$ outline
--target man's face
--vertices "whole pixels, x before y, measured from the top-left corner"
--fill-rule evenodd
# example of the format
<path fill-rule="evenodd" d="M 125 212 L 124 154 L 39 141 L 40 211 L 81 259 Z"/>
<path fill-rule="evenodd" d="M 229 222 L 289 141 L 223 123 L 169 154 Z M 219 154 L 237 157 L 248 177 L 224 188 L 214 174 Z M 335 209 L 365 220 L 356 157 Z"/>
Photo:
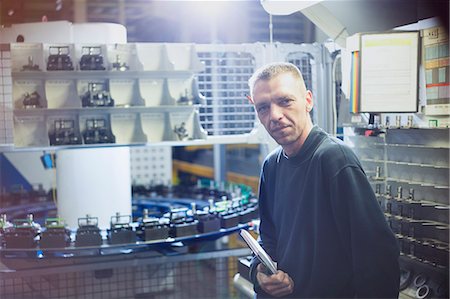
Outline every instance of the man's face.
<path fill-rule="evenodd" d="M 274 140 L 284 148 L 288 155 L 292 154 L 299 150 L 307 136 L 312 126 L 309 114 L 313 104 L 311 92 L 302 90 L 299 80 L 289 73 L 283 73 L 269 80 L 261 80 L 257 81 L 253 89 L 253 100 L 259 119 Z"/>

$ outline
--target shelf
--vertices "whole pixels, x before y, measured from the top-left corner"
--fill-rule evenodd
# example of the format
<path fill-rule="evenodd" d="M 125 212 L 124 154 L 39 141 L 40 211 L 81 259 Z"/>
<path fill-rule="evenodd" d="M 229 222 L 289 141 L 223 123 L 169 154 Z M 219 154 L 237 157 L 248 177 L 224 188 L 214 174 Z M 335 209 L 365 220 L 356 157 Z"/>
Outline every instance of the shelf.
<path fill-rule="evenodd" d="M 112 71 L 114 70 L 106 71 L 97 71 L 93 70 L 87 71 L 76 70 L 72 71 L 30 71 L 12 72 L 12 76 L 13 80 L 33 80 L 37 79 L 44 80 L 72 80 L 95 79 L 101 78 L 104 79 L 150 79 L 173 78 L 185 78 L 193 76 L 195 73 L 191 71 Z"/>
<path fill-rule="evenodd" d="M 389 164 L 399 165 L 406 166 L 420 167 L 427 168 L 444 169 L 449 169 L 449 167 L 441 166 L 436 166 L 434 165 L 417 163 L 405 162 L 391 161 L 387 160 L 386 163 Z M 381 160 L 380 162 L 382 162 Z"/>
<path fill-rule="evenodd" d="M 404 183 L 410 185 L 414 185 L 426 187 L 432 187 L 436 189 L 449 189 L 450 191 L 450 187 L 448 186 L 441 186 L 429 183 L 417 182 L 409 180 L 405 180 L 388 177 L 386 177 L 386 181 L 390 181 L 400 183 Z"/>
<path fill-rule="evenodd" d="M 260 142 L 251 137 L 249 133 L 248 134 L 221 136 L 209 136 L 204 139 L 177 141 L 146 142 L 139 142 L 128 144 L 94 144 L 88 145 L 84 144 L 80 145 L 70 145 L 48 146 L 23 147 L 9 146 L 0 147 L 0 152 L 10 152 L 14 151 L 17 152 L 56 151 L 66 149 L 79 149 L 96 148 L 117 147 L 121 147 L 125 146 L 130 147 L 141 146 L 156 147 L 167 146 L 171 147 L 186 146 L 220 145 L 235 144 L 259 144 Z"/>
<path fill-rule="evenodd" d="M 15 109 L 14 112 L 15 116 L 37 116 L 60 115 L 65 113 L 88 114 L 106 113 L 110 114 L 119 113 L 138 113 L 153 112 L 157 113 L 174 112 L 178 112 L 193 111 L 200 106 L 194 105 L 178 105 L 172 106 L 166 105 L 168 106 L 152 106 L 154 107 L 146 106 L 118 107 L 95 107 L 73 108 L 65 108 L 47 109 L 43 108 L 29 109 Z"/>
<path fill-rule="evenodd" d="M 380 143 L 374 143 L 374 145 L 378 145 L 382 146 L 391 147 L 410 148 L 414 148 L 431 149 L 442 149 L 449 150 L 450 148 L 448 147 L 444 147 L 428 146 L 424 145 L 406 144 L 398 144 Z"/>
<path fill-rule="evenodd" d="M 207 101 L 199 92 L 196 74 L 203 71 L 205 67 L 198 57 L 194 44 L 139 43 L 123 44 L 60 44 L 20 43 L 11 45 L 11 62 L 13 106 L 13 130 L 14 143 L 12 147 L 3 145 L 8 151 L 23 147 L 32 147 L 36 149 L 62 147 L 99 147 L 149 144 L 147 143 L 182 142 L 207 138 L 207 132 L 201 127 L 199 119 L 199 107 Z M 82 107 L 97 105 L 101 107 Z M 48 72 L 48 68 L 56 69 Z"/>
<path fill-rule="evenodd" d="M 385 161 L 386 160 L 373 159 L 361 158 L 360 160 L 361 162 L 365 162 L 380 163 L 384 163 Z"/>

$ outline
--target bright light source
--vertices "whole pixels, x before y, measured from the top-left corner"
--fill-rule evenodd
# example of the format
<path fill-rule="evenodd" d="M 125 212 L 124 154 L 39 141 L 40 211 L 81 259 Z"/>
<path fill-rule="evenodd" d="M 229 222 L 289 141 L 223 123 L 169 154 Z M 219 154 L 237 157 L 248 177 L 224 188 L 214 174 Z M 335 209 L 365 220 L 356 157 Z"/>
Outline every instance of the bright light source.
<path fill-rule="evenodd" d="M 274 15 L 288 15 L 296 12 L 306 8 L 323 1 L 324 0 L 260 0 L 261 4 L 267 13 Z"/>
<path fill-rule="evenodd" d="M 205 1 L 201 1 L 183 0 L 186 2 L 190 2 L 189 9 L 193 16 L 200 17 L 210 17 L 214 18 L 225 11 L 226 7 L 230 5 L 231 4 L 229 3 L 234 1 L 213 0 Z"/>

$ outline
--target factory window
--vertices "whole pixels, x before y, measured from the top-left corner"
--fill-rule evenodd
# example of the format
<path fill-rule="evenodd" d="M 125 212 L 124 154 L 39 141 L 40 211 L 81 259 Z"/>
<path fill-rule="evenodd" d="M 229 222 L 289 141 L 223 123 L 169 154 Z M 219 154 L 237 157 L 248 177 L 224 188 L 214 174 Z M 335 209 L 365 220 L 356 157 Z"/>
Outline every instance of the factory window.
<path fill-rule="evenodd" d="M 205 65 L 205 71 L 198 75 L 199 86 L 199 90 L 206 98 L 206 105 L 200 108 L 200 123 L 209 135 L 229 135 L 242 134 L 250 132 L 254 126 L 255 114 L 253 107 L 248 101 L 246 96 L 249 92 L 247 82 L 254 70 L 254 58 L 250 53 L 240 52 L 228 52 L 213 51 L 209 52 L 199 52 L 199 58 Z"/>

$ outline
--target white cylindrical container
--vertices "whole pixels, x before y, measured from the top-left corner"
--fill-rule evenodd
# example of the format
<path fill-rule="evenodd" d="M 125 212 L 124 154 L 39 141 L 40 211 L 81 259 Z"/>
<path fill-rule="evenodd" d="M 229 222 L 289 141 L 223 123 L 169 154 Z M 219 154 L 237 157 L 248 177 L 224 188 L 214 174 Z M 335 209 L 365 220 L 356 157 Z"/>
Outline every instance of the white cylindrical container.
<path fill-rule="evenodd" d="M 118 212 L 122 215 L 131 215 L 132 210 L 131 203 L 130 151 L 128 147 L 109 147 L 105 148 L 69 149 L 56 151 L 57 184 L 57 200 L 58 216 L 66 221 L 69 227 L 73 229 L 78 228 L 78 218 L 84 217 L 88 214 L 93 217 L 98 217 L 99 223 L 99 228 L 104 229 L 109 228 L 111 216 L 114 216 Z"/>

